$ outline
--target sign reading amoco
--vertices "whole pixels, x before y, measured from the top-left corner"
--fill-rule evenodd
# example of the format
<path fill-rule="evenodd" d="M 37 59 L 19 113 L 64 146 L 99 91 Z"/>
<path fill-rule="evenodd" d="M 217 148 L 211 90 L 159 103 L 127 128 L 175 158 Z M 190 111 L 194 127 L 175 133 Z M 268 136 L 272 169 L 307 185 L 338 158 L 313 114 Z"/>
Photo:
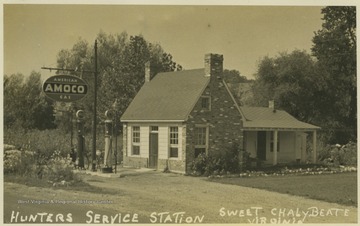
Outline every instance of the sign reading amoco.
<path fill-rule="evenodd" d="M 88 88 L 87 83 L 82 79 L 78 77 L 70 75 L 56 75 L 49 78 L 44 82 L 43 86 L 43 90 L 46 96 L 56 101 L 67 102 L 71 102 L 79 100 L 86 96 Z"/>

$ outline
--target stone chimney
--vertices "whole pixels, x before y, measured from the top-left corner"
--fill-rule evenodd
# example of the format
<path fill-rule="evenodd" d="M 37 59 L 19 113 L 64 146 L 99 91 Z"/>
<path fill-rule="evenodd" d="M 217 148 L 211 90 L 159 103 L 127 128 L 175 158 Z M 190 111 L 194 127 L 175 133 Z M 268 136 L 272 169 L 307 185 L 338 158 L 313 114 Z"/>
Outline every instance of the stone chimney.
<path fill-rule="evenodd" d="M 276 112 L 275 105 L 275 101 L 273 100 L 269 100 L 269 108 L 273 110 L 274 114 Z"/>
<path fill-rule="evenodd" d="M 223 55 L 217 54 L 211 54 L 211 53 L 205 55 L 205 76 L 215 76 L 219 79 L 221 79 L 222 74 L 223 70 Z"/>
<path fill-rule="evenodd" d="M 149 61 L 145 63 L 145 82 L 150 82 L 151 78 L 151 74 L 149 73 L 151 73 L 150 66 L 150 61 Z"/>

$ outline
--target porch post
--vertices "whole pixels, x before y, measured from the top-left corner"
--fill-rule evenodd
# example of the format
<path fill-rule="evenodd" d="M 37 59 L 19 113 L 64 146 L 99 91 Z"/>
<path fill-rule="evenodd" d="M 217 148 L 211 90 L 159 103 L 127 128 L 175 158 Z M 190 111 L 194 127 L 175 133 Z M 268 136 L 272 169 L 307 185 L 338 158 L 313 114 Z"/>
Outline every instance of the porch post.
<path fill-rule="evenodd" d="M 274 132 L 273 141 L 273 165 L 277 165 L 277 151 L 278 135 L 278 131 L 276 130 L 272 131 Z"/>
<path fill-rule="evenodd" d="M 313 132 L 313 163 L 315 164 L 317 161 L 317 149 L 316 151 L 317 145 L 317 141 L 316 136 L 317 138 L 317 133 L 315 129 Z"/>

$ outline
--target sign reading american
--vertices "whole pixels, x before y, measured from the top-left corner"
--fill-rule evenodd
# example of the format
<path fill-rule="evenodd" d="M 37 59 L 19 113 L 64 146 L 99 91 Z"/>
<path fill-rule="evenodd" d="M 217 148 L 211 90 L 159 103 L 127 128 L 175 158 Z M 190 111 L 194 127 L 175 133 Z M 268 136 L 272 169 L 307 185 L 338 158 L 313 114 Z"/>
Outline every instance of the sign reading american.
<path fill-rule="evenodd" d="M 70 75 L 56 75 L 49 78 L 44 82 L 43 87 L 43 91 L 46 96 L 56 101 L 67 102 L 73 102 L 81 99 L 86 96 L 88 90 L 88 86 L 86 82 L 82 79 L 78 77 Z"/>

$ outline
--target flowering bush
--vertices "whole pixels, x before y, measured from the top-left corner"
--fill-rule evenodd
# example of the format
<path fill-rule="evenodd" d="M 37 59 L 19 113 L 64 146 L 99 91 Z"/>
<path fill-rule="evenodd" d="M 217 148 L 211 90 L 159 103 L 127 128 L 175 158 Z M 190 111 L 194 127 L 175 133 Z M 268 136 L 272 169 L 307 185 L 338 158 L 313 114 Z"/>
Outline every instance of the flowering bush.
<path fill-rule="evenodd" d="M 55 183 L 63 181 L 69 181 L 78 180 L 72 171 L 71 161 L 68 157 L 70 150 L 70 137 L 58 130 L 42 130 L 44 131 L 37 130 L 27 131 L 19 130 L 18 132 L 7 129 L 5 132 L 4 140 L 7 142 L 15 142 L 10 145 L 4 145 L 4 171 L 5 174 L 12 174 L 21 176 L 34 177 L 40 179 L 47 179 L 50 183 Z"/>
<path fill-rule="evenodd" d="M 5 150 L 8 148 L 5 148 L 4 155 L 4 163 L 3 167 L 5 175 L 6 174 L 13 173 L 21 175 L 29 175 L 33 169 L 33 153 L 32 153 L 28 151 L 10 150 Z M 10 145 L 6 146 L 9 147 Z"/>
<path fill-rule="evenodd" d="M 73 172 L 73 167 L 72 163 L 71 158 L 66 157 L 66 158 L 61 156 L 59 152 L 54 152 L 51 159 L 48 163 L 45 172 L 44 172 L 46 176 L 50 183 L 55 183 L 63 181 L 71 181 L 78 180 L 78 179 Z"/>
<path fill-rule="evenodd" d="M 21 163 L 21 152 L 17 150 L 5 150 L 4 153 L 4 173 L 12 173 L 16 172 Z"/>
<path fill-rule="evenodd" d="M 278 177 L 295 175 L 300 176 L 314 175 L 331 174 L 343 173 L 352 172 L 357 172 L 357 168 L 352 166 L 329 167 L 317 166 L 311 166 L 303 168 L 290 168 L 286 167 L 278 167 L 274 168 L 270 167 L 269 169 L 256 171 L 257 170 L 248 170 L 239 174 L 221 175 L 211 175 L 208 177 L 212 178 L 221 177 L 219 178 L 228 177 L 235 178 L 239 177 L 241 178 L 264 177 Z"/>
<path fill-rule="evenodd" d="M 319 153 L 319 158 L 320 162 L 328 166 L 337 166 L 341 165 L 348 166 L 352 166 L 357 165 L 357 144 L 353 142 L 349 142 L 348 144 L 342 145 L 337 144 L 335 145 L 329 145 L 322 149 Z"/>

